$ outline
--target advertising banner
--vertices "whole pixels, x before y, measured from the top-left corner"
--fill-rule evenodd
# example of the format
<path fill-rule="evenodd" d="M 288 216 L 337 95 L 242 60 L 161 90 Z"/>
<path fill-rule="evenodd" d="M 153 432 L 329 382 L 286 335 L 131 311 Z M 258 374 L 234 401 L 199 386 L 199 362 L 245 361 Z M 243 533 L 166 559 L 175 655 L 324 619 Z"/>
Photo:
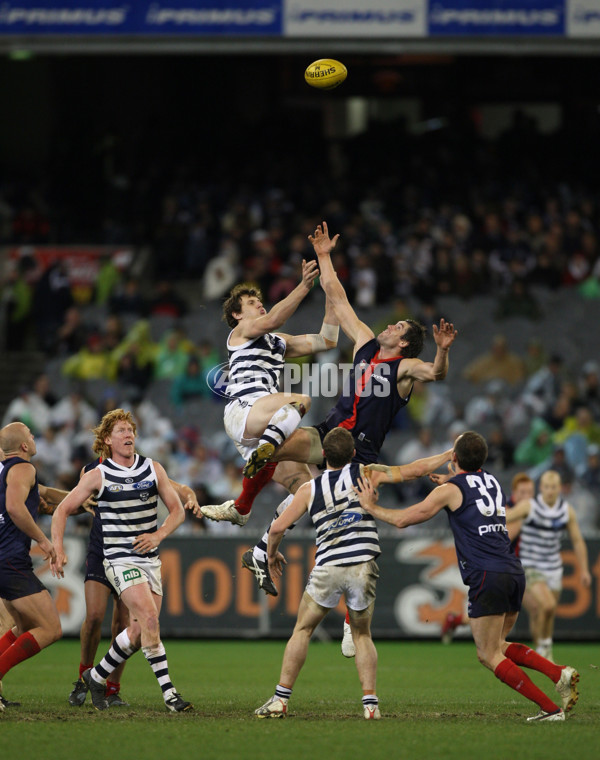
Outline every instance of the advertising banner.
<path fill-rule="evenodd" d="M 600 2 L 597 0 L 567 0 L 567 36 L 575 38 L 600 38 Z"/>
<path fill-rule="evenodd" d="M 388 38 L 423 37 L 426 33 L 427 0 L 285 0 L 284 33 L 286 37 L 328 37 L 334 39 L 341 37 Z"/>
<path fill-rule="evenodd" d="M 161 630 L 165 637 L 289 637 L 293 628 L 299 603 L 315 556 L 314 538 L 295 539 L 290 536 L 282 546 L 287 562 L 278 597 L 268 597 L 259 590 L 252 574 L 241 567 L 241 557 L 253 541 L 230 538 L 183 537 L 162 542 L 161 551 L 164 599 L 161 614 Z M 448 612 L 461 613 L 466 609 L 466 591 L 459 574 L 453 542 L 450 536 L 440 538 L 425 536 L 400 540 L 385 538 L 381 540 L 382 553 L 378 561 L 380 572 L 373 626 L 374 638 L 439 638 L 441 626 Z M 593 584 L 589 590 L 581 584 L 573 551 L 563 552 L 565 570 L 562 595 L 555 626 L 555 639 L 600 639 L 600 538 L 587 540 Z M 64 580 L 53 579 L 47 566 L 40 566 L 37 572 L 56 598 L 65 635 L 78 635 L 85 613 L 84 588 L 85 560 L 85 539 L 68 538 L 66 550 L 69 557 Z M 340 639 L 345 608 L 341 603 L 323 622 L 323 631 Z M 527 615 L 522 611 L 515 635 L 527 639 Z M 458 636 L 471 636 L 468 627 L 458 630 Z M 110 608 L 107 613 L 105 632 L 110 631 Z"/>
<path fill-rule="evenodd" d="M 435 36 L 563 36 L 565 32 L 565 15 L 564 0 L 429 0 L 429 17 L 428 34 Z"/>
<path fill-rule="evenodd" d="M 148 35 L 242 35 L 247 36 L 280 35 L 282 30 L 281 0 L 201 0 L 125 2 L 113 0 L 19 0 L 0 3 L 0 35 Z"/>

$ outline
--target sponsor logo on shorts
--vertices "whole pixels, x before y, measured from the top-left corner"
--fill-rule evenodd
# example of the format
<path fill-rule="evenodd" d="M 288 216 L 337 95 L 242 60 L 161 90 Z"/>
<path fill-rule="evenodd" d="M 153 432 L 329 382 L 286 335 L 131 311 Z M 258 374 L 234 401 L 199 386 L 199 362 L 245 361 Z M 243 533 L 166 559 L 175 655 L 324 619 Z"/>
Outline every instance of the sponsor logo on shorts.
<path fill-rule="evenodd" d="M 107 487 L 107 490 L 112 493 L 117 493 L 122 491 L 124 486 L 115 484 Z"/>
<path fill-rule="evenodd" d="M 125 582 L 133 580 L 142 577 L 142 574 L 140 570 L 136 568 L 132 568 L 123 572 L 123 581 Z"/>

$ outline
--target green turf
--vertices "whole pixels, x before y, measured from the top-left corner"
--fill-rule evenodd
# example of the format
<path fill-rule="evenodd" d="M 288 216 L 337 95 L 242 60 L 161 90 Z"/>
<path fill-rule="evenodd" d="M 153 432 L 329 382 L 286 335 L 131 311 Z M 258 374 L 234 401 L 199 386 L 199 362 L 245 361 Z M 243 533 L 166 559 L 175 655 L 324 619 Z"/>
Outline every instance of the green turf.
<path fill-rule="evenodd" d="M 87 701 L 83 708 L 71 708 L 66 701 L 78 664 L 78 641 L 62 641 L 14 669 L 4 680 L 5 697 L 22 700 L 22 706 L 0 714 L 0 757 L 15 760 L 91 757 L 95 760 L 135 759 L 180 759 L 313 758 L 442 760 L 504 760 L 595 759 L 599 756 L 600 692 L 600 644 L 556 644 L 555 656 L 579 669 L 581 699 L 565 723 L 528 725 L 524 719 L 537 711 L 533 705 L 497 680 L 476 661 L 473 643 L 379 642 L 379 691 L 383 720 L 368 723 L 362 719 L 359 686 L 354 662 L 341 657 L 338 643 L 313 643 L 290 704 L 291 715 L 285 720 L 257 720 L 252 712 L 272 695 L 278 676 L 285 642 L 220 642 L 195 640 L 166 642 L 172 679 L 183 695 L 194 703 L 195 712 L 178 715 L 165 712 L 154 676 L 141 654 L 135 655 L 126 668 L 122 692 L 132 705 L 98 714 Z M 550 681 L 535 673 L 533 679 L 549 694 L 554 693 Z"/>

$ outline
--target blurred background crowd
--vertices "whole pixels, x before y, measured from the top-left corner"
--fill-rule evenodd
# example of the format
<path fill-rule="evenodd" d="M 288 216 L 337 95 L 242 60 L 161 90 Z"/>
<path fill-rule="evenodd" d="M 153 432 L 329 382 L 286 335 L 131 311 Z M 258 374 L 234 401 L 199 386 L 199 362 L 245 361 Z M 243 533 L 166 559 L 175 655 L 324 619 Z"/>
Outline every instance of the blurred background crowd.
<path fill-rule="evenodd" d="M 287 295 L 299 281 L 302 259 L 313 256 L 307 237 L 324 218 L 340 239 L 334 255 L 335 269 L 360 317 L 377 331 L 410 315 L 430 327 L 442 317 L 454 322 L 460 334 L 450 353 L 450 372 L 445 383 L 415 388 L 409 406 L 399 414 L 383 451 L 387 463 L 402 463 L 437 452 L 464 429 L 474 428 L 486 434 L 490 445 L 489 467 L 508 490 L 513 473 L 523 470 L 537 478 L 548 467 L 558 469 L 584 529 L 600 529 L 600 372 L 597 339 L 600 293 L 600 195 L 598 188 L 597 120 L 565 116 L 551 131 L 518 105 L 510 111 L 510 122 L 491 136 L 484 130 L 476 108 L 467 102 L 437 118 L 411 125 L 403 118 L 377 122 L 356 135 L 332 135 L 318 143 L 305 134 L 306 118 L 294 122 L 283 108 L 260 109 L 244 123 L 224 124 L 221 137 L 200 125 L 198 142 L 189 141 L 191 126 L 185 125 L 186 146 L 164 152 L 140 138 L 145 149 L 133 150 L 133 134 L 109 119 L 93 128 L 94 157 L 78 167 L 74 156 L 63 173 L 52 162 L 23 176 L 9 167 L 0 183 L 0 244 L 7 250 L 2 273 L 2 341 L 8 356 L 35 357 L 29 379 L 2 402 L 2 424 L 21 418 L 38 438 L 37 466 L 43 483 L 71 488 L 82 466 L 92 458 L 90 430 L 105 411 L 120 405 L 133 409 L 139 424 L 138 450 L 164 463 L 171 477 L 195 487 L 200 503 L 218 503 L 239 493 L 242 461 L 222 429 L 223 398 L 215 390 L 211 372 L 225 360 L 226 327 L 220 322 L 220 303 L 239 280 L 258 283 L 269 306 Z M 84 242 L 120 249 L 102 257 L 93 288 L 84 293 L 75 288 L 63 261 L 41 265 L 35 248 Z M 320 293 L 312 292 L 285 330 L 298 333 L 320 324 L 323 302 Z M 387 498 L 406 505 L 430 488 L 425 481 L 400 487 Z M 189 520 L 187 530 L 228 531 L 232 526 Z M 308 424 L 320 421 L 333 400 L 316 399 Z M 348 361 L 348 343 L 342 341 L 338 349 L 318 361 Z M 264 493 L 265 514 L 282 496 L 274 484 Z M 176 137 L 176 118 L 160 131 L 156 142 Z M 434 357 L 431 340 L 421 358 Z M 85 193 L 76 189 L 85 172 Z"/>

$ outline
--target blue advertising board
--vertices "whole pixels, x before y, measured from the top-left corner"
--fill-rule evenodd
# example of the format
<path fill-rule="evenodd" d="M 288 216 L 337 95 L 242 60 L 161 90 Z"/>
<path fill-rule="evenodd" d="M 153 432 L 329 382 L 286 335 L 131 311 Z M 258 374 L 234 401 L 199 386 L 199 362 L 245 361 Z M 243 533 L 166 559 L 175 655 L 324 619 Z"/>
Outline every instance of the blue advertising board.
<path fill-rule="evenodd" d="M 428 33 L 432 36 L 565 36 L 565 0 L 429 0 L 429 16 Z"/>
<path fill-rule="evenodd" d="M 247 36 L 282 35 L 282 0 L 190 0 L 162 2 L 126 2 L 114 0 L 19 0 L 0 3 L 0 35 L 28 36 L 33 35 L 128 35 L 133 36 L 198 35 Z"/>

